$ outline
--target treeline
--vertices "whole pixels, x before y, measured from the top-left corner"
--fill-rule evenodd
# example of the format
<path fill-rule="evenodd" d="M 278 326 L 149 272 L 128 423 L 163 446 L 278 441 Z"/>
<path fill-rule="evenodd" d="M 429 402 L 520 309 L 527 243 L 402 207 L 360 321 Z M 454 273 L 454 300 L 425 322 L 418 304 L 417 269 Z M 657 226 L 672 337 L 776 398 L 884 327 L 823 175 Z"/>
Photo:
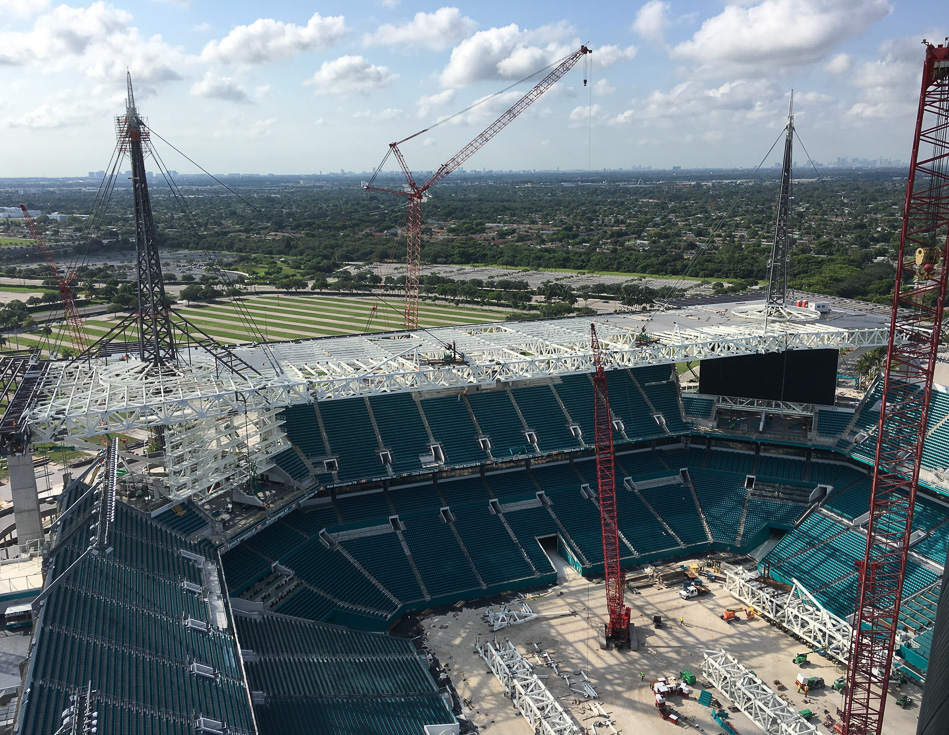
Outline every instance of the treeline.
<path fill-rule="evenodd" d="M 553 269 L 710 278 L 725 283 L 767 279 L 778 181 L 770 173 L 760 180 L 647 180 L 642 183 L 620 177 L 500 177 L 494 183 L 463 178 L 445 180 L 424 204 L 422 260 L 427 263 Z M 241 188 L 242 201 L 226 195 L 188 198 L 193 211 L 185 216 L 157 186 L 152 198 L 162 247 L 233 253 L 239 262 L 252 262 L 255 257 L 290 260 L 295 271 L 291 276 L 278 266 L 271 274 L 271 286 L 289 277 L 330 278 L 346 263 L 398 262 L 404 259 L 404 208 L 400 198 L 365 192 L 354 184 L 314 188 Z M 886 301 L 892 288 L 892 261 L 898 239 L 903 176 L 894 172 L 877 172 L 796 184 L 791 224 L 794 242 L 790 270 L 793 285 L 835 295 Z M 84 236 L 74 223 L 44 223 L 48 238 L 72 243 L 77 254 L 133 247 L 134 233 L 130 194 L 118 190 L 94 240 Z M 78 194 L 63 193 L 29 203 L 36 208 L 87 213 L 91 203 Z"/>

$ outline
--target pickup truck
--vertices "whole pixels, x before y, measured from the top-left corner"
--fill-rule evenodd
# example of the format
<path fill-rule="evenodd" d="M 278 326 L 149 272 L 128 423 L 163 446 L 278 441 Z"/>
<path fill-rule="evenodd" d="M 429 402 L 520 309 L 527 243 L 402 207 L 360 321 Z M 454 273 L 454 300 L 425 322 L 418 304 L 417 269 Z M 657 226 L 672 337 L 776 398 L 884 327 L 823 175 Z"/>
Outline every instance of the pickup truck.
<path fill-rule="evenodd" d="M 691 585 L 679 591 L 679 596 L 683 599 L 691 599 L 708 593 L 708 588 Z"/>

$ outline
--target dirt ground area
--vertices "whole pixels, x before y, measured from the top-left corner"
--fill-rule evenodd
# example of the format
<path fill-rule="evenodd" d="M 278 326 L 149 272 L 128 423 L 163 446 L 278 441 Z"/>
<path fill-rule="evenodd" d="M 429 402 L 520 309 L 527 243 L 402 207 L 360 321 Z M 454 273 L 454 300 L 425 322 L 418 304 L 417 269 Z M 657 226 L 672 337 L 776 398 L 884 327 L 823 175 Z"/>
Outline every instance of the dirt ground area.
<path fill-rule="evenodd" d="M 473 603 L 442 614 L 421 616 L 426 646 L 442 663 L 465 706 L 464 713 L 482 733 L 494 735 L 531 735 L 531 727 L 505 696 L 501 685 L 476 651 L 477 640 L 510 640 L 544 680 L 549 690 L 587 733 L 612 733 L 602 717 L 582 695 L 570 690 L 581 685 L 585 673 L 617 731 L 626 735 L 671 734 L 673 725 L 659 717 L 650 684 L 660 676 L 677 677 L 682 670 L 690 670 L 698 678 L 690 698 L 669 696 L 669 704 L 699 731 L 711 735 L 723 732 L 712 718 L 712 710 L 697 703 L 698 693 L 708 688 L 726 709 L 730 704 L 702 675 L 703 652 L 723 649 L 788 700 L 793 710 L 812 709 L 818 734 L 829 732 L 821 723 L 830 713 L 835 719 L 843 698 L 829 687 L 844 669 L 811 651 L 806 665 L 794 665 L 794 656 L 810 649 L 758 617 L 727 622 L 720 618 L 725 609 L 742 607 L 719 583 L 710 583 L 711 593 L 696 599 L 681 600 L 677 587 L 649 587 L 626 596 L 638 641 L 638 650 L 601 651 L 598 634 L 607 618 L 603 582 L 591 582 L 561 564 L 561 580 L 555 587 L 524 596 L 535 613 L 555 613 L 568 610 L 573 613 L 539 618 L 492 634 L 483 614 L 488 608 L 499 609 L 500 604 Z M 915 732 L 921 689 L 908 683 L 896 694 L 909 693 L 916 702 L 905 710 L 895 705 L 895 695 L 889 698 L 883 732 L 887 735 L 909 735 Z M 828 687 L 806 697 L 793 684 L 799 672 L 824 678 Z M 740 712 L 729 714 L 736 730 L 743 735 L 763 731 Z M 537 650 L 548 652 L 561 674 L 569 675 L 570 685 L 540 660 Z M 662 615 L 663 625 L 659 630 L 652 625 L 653 615 Z M 787 689 L 780 691 L 775 679 Z"/>

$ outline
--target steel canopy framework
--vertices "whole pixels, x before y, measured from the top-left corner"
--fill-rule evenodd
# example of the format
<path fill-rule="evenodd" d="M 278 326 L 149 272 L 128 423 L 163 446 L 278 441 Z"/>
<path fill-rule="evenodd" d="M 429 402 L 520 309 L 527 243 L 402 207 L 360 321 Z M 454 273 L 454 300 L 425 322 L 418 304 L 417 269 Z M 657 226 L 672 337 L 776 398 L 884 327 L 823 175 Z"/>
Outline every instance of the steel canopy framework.
<path fill-rule="evenodd" d="M 52 362 L 36 393 L 37 401 L 25 418 L 37 440 L 93 437 L 108 432 L 155 427 L 311 402 L 380 394 L 451 388 L 492 387 L 499 383 L 595 371 L 589 336 L 589 317 L 538 322 L 498 323 L 376 335 L 338 337 L 234 348 L 234 354 L 260 370 L 261 375 L 240 375 L 219 369 L 212 358 L 195 349 L 186 360 L 190 369 L 157 374 L 136 358 L 98 358 L 85 361 Z M 886 344 L 887 330 L 883 325 L 848 330 L 820 324 L 777 323 L 765 330 L 715 326 L 652 333 L 659 340 L 646 346 L 636 346 L 641 321 L 620 315 L 594 318 L 609 370 L 789 350 L 877 347 Z M 463 360 L 445 363 L 442 359 L 447 344 L 455 344 Z"/>
<path fill-rule="evenodd" d="M 182 361 L 189 369 L 157 373 L 132 356 L 52 362 L 37 390 L 35 406 L 25 417 L 37 441 L 95 437 L 104 433 L 162 426 L 311 402 L 390 393 L 455 388 L 493 387 L 500 383 L 592 372 L 596 369 L 589 340 L 589 317 L 536 322 L 498 323 L 376 335 L 350 336 L 234 348 L 234 353 L 261 373 L 241 375 L 219 369 L 212 357 L 196 349 Z M 883 324 L 854 329 L 843 329 L 821 324 L 773 323 L 767 329 L 717 325 L 652 333 L 657 341 L 645 346 L 635 345 L 642 321 L 625 315 L 594 318 L 609 370 L 787 350 L 872 348 L 886 344 L 887 330 Z M 463 360 L 442 361 L 446 346 L 454 343 Z"/>

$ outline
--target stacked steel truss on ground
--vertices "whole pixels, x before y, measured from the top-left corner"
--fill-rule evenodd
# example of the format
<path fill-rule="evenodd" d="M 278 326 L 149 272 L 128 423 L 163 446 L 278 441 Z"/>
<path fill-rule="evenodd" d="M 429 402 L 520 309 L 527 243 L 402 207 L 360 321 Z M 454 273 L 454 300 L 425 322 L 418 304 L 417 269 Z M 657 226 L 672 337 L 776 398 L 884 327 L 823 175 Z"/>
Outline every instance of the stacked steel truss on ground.
<path fill-rule="evenodd" d="M 817 731 L 816 726 L 810 724 L 798 714 L 782 699 L 749 670 L 744 667 L 735 659 L 723 651 L 706 651 L 702 666 L 703 673 L 720 692 L 769 735 L 815 735 Z"/>
<path fill-rule="evenodd" d="M 510 640 L 506 639 L 503 644 L 481 641 L 477 642 L 477 650 L 504 687 L 506 695 L 510 697 L 517 708 L 528 721 L 533 731 L 539 735 L 581 735 L 582 731 L 533 671 L 531 664 L 520 655 Z"/>
<path fill-rule="evenodd" d="M 758 613 L 811 644 L 842 664 L 847 665 L 852 628 L 848 622 L 828 611 L 796 579 L 789 592 L 766 585 L 758 576 L 732 571 L 725 571 L 725 590 L 737 599 L 754 608 Z"/>

